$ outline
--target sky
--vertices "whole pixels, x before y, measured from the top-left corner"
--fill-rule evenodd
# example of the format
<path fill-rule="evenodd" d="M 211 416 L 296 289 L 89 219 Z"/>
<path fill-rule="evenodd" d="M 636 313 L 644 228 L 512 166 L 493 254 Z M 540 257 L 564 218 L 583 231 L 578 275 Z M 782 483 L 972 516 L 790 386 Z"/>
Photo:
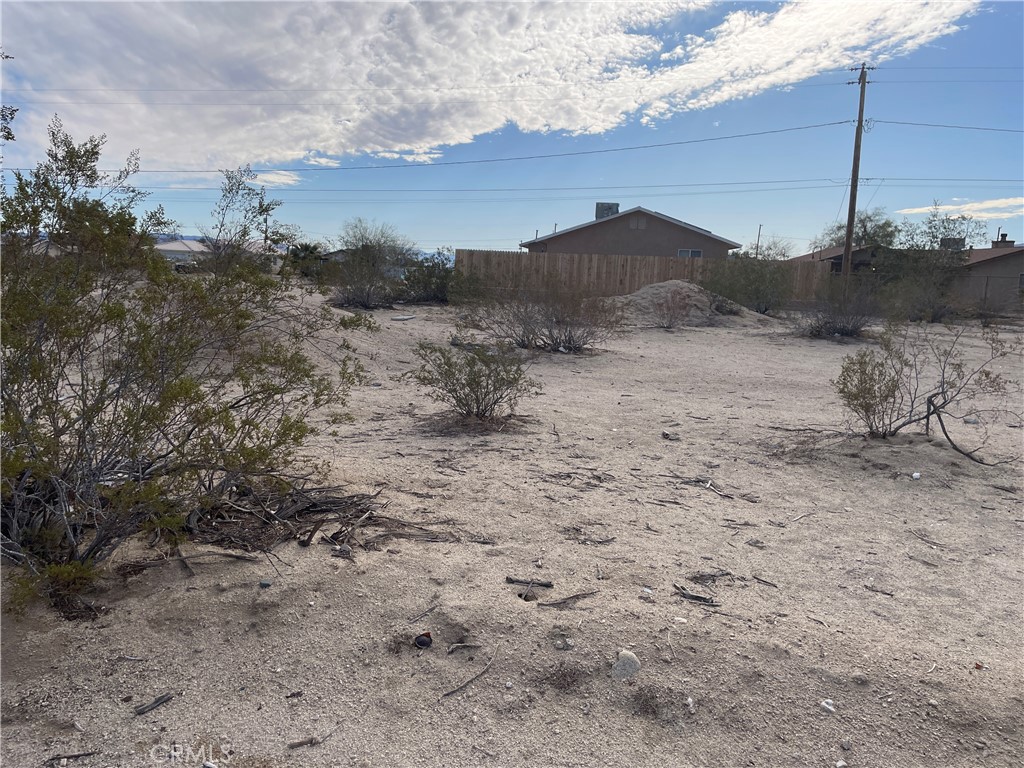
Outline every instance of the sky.
<path fill-rule="evenodd" d="M 330 241 L 356 216 L 390 225 L 426 251 L 442 247 L 515 250 L 523 240 L 591 221 L 598 201 L 649 208 L 742 243 L 779 236 L 799 255 L 825 227 L 846 218 L 858 102 L 855 67 L 869 65 L 858 208 L 884 208 L 893 218 L 919 220 L 937 200 L 947 212 L 987 220 L 989 232 L 1024 242 L 1024 3 L 969 0 L 799 0 L 741 3 L 698 0 L 595 2 L 23 2 L 4 0 L 0 7 L 0 41 L 6 55 L 0 79 L 2 102 L 19 108 L 13 127 L 17 139 L 3 148 L 4 180 L 44 158 L 48 122 L 57 114 L 75 140 L 106 134 L 105 168 L 117 168 L 132 149 L 140 150 L 142 172 L 132 179 L 190 235 L 206 224 L 217 198 L 221 170 L 249 164 L 281 205 L 277 218 L 300 228 L 308 240 Z"/>

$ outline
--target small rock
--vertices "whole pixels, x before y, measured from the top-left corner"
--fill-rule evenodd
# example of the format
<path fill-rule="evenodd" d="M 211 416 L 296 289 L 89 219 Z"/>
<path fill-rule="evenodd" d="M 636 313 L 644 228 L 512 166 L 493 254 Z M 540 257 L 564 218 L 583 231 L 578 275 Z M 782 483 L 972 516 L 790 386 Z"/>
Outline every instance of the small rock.
<path fill-rule="evenodd" d="M 826 699 L 820 702 L 820 708 L 824 711 L 830 714 L 834 714 L 836 710 L 833 700 L 829 699 Z"/>
<path fill-rule="evenodd" d="M 933 699 L 929 699 L 927 703 L 928 703 L 929 706 L 933 707 L 937 707 L 939 706 L 939 702 L 937 700 Z"/>
<path fill-rule="evenodd" d="M 919 472 L 916 472 L 912 473 L 911 478 L 914 480 L 920 480 L 921 478 L 921 473 Z"/>
<path fill-rule="evenodd" d="M 686 705 L 688 710 L 690 714 L 696 714 L 696 710 L 695 703 L 692 697 L 687 697 L 686 701 Z"/>
<path fill-rule="evenodd" d="M 409 321 L 415 319 L 416 315 L 398 315 L 391 318 L 392 321 L 400 321 L 398 322 Z"/>
<path fill-rule="evenodd" d="M 669 441 L 678 441 L 682 438 L 676 433 L 669 432 L 662 430 L 662 438 Z"/>
<path fill-rule="evenodd" d="M 636 676 L 640 672 L 641 665 L 636 655 L 629 651 L 620 649 L 617 659 L 612 668 L 612 674 L 613 678 L 620 681 L 630 679 Z"/>
<path fill-rule="evenodd" d="M 846 739 L 840 743 L 841 748 L 845 751 L 850 751 L 852 748 L 852 744 L 850 740 Z"/>
<path fill-rule="evenodd" d="M 851 677 L 853 682 L 859 685 L 869 685 L 869 680 L 866 675 L 861 672 L 855 672 Z"/>
<path fill-rule="evenodd" d="M 512 681 L 507 681 L 505 685 L 506 689 L 510 689 L 514 686 L 513 685 Z"/>
<path fill-rule="evenodd" d="M 262 589 L 266 589 L 271 587 L 273 583 L 269 580 L 261 580 L 259 583 L 259 587 Z"/>
<path fill-rule="evenodd" d="M 756 538 L 752 538 L 744 542 L 748 545 L 758 549 L 764 549 L 768 546 L 764 542 Z"/>
<path fill-rule="evenodd" d="M 352 550 L 348 544 L 340 544 L 332 547 L 332 557 L 339 557 L 349 559 L 353 559 Z"/>
<path fill-rule="evenodd" d="M 848 768 L 848 763 L 843 760 L 840 760 L 835 763 L 835 768 Z"/>
<path fill-rule="evenodd" d="M 980 420 L 975 417 L 965 417 L 963 420 L 965 424 L 969 424 L 974 425 L 980 424 Z"/>
<path fill-rule="evenodd" d="M 987 744 L 984 740 L 980 740 L 975 742 L 974 741 L 974 745 L 977 749 L 982 750 L 986 748 Z"/>

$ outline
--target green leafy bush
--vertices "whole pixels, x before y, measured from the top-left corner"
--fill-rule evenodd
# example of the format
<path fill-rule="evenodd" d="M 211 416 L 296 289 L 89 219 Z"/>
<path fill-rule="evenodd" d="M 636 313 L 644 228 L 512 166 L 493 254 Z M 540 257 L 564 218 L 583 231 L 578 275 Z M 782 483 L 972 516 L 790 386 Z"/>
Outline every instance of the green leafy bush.
<path fill-rule="evenodd" d="M 138 160 L 111 177 L 98 170 L 103 136 L 76 145 L 55 120 L 47 159 L 29 174 L 15 172 L 13 188 L 2 193 L 4 259 L 2 263 L 2 446 L 0 452 L 0 555 L 38 574 L 51 565 L 100 564 L 126 539 L 153 522 L 204 510 L 241 488 L 276 486 L 310 474 L 298 452 L 312 432 L 308 416 L 323 405 L 341 403 L 357 372 L 342 348 L 327 341 L 341 328 L 366 326 L 362 317 L 342 318 L 311 294 L 261 272 L 258 264 L 222 263 L 216 275 L 177 275 L 152 247 L 151 233 L 167 226 L 159 211 L 140 219 L 133 212 L 144 196 L 126 183 Z M 334 374 L 324 373 L 303 349 L 316 339 L 339 366 Z"/>
<path fill-rule="evenodd" d="M 434 400 L 445 403 L 464 416 L 487 420 L 493 419 L 506 412 L 513 413 L 520 399 L 537 392 L 539 384 L 527 376 L 522 362 L 512 349 L 506 345 L 491 349 L 481 345 L 467 345 L 456 349 L 423 342 L 418 345 L 416 354 L 423 364 L 412 374 L 417 382 L 432 389 L 431 396 Z"/>
<path fill-rule="evenodd" d="M 452 248 L 439 248 L 433 254 L 412 260 L 405 268 L 404 283 L 404 299 L 413 302 L 431 302 L 448 303 L 450 299 L 450 291 L 456 278 L 456 271 L 454 267 L 454 254 Z"/>

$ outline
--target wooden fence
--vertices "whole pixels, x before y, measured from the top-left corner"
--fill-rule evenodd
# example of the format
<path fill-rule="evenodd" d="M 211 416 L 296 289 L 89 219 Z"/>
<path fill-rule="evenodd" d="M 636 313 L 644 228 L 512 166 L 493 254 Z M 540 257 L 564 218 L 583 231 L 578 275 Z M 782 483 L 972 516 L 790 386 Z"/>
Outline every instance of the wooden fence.
<path fill-rule="evenodd" d="M 535 289 L 553 280 L 582 289 L 591 294 L 605 296 L 628 295 L 647 285 L 673 280 L 681 280 L 698 283 L 710 259 L 663 256 L 643 256 L 587 254 L 541 253 L 460 249 L 456 253 L 455 267 L 465 274 L 476 276 L 489 286 Z M 820 262 L 789 262 L 793 277 L 793 299 L 798 302 L 812 299 L 829 272 L 829 264 Z"/>

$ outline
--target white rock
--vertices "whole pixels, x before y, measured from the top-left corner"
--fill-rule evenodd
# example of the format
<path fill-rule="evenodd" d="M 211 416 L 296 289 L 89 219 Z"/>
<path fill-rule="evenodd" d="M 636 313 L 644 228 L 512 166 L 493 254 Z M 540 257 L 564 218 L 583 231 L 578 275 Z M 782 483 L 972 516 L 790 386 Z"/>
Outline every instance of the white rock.
<path fill-rule="evenodd" d="M 826 699 L 820 702 L 820 706 L 822 710 L 830 714 L 834 714 L 836 710 L 833 700 L 829 699 Z"/>

